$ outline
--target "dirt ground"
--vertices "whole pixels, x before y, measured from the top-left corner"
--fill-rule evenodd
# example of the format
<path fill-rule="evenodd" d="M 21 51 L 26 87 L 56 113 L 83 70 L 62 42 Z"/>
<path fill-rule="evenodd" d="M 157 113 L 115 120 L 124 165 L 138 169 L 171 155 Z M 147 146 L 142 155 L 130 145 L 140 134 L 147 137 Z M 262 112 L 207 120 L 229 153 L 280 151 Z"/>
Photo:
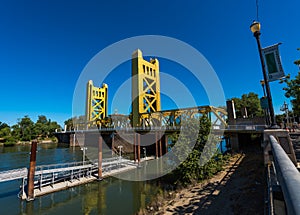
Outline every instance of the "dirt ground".
<path fill-rule="evenodd" d="M 209 180 L 179 191 L 172 200 L 167 200 L 163 201 L 162 205 L 155 214 L 219 214 L 264 214 L 264 199 L 265 185 L 263 159 L 262 151 L 257 150 L 247 150 L 247 152 L 234 155 L 225 166 L 223 171 L 219 172 L 216 176 Z"/>

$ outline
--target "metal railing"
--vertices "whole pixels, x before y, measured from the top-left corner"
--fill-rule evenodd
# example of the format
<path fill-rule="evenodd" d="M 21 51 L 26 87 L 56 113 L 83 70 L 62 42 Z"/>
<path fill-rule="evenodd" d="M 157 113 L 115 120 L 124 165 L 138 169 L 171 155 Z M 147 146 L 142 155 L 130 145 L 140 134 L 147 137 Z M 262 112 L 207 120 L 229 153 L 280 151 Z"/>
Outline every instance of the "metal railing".
<path fill-rule="evenodd" d="M 15 169 L 11 170 L 3 171 L 0 172 L 0 182 L 11 181 L 9 180 L 14 180 L 22 178 L 27 177 L 28 172 L 27 168 L 18 168 L 20 169 Z"/>
<path fill-rule="evenodd" d="M 228 125 L 227 128 L 227 130 L 236 130 L 251 131 L 263 131 L 265 129 L 265 125 Z"/>
<path fill-rule="evenodd" d="M 296 215 L 300 214 L 300 174 L 297 169 L 284 150 L 278 142 L 274 136 L 270 135 L 269 138 L 271 145 L 276 172 L 277 180 L 278 180 L 282 190 L 286 206 L 287 212 L 289 214 Z"/>

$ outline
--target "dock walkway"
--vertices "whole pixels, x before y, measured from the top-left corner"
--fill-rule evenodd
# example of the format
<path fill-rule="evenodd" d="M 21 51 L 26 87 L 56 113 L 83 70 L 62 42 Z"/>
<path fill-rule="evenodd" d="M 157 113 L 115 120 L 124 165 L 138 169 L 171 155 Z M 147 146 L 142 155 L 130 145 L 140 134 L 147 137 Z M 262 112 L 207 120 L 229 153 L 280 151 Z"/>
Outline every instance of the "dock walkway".
<path fill-rule="evenodd" d="M 95 161 L 75 162 L 37 166 L 35 169 L 34 186 L 34 195 L 35 197 L 43 195 L 76 186 L 82 184 L 90 182 L 98 179 L 98 163 L 96 159 Z M 136 168 L 139 164 L 132 160 L 126 159 L 122 157 L 114 157 L 112 158 L 103 159 L 102 164 L 102 178 L 104 178 L 118 174 L 122 172 L 128 171 Z M 0 172 L 0 182 L 4 182 L 13 180 L 22 179 L 21 189 L 20 192 L 19 197 L 23 199 L 27 199 L 25 189 L 27 185 L 28 168 L 20 168 L 16 169 L 5 171 Z M 149 157 L 147 159 L 143 159 L 140 161 L 153 159 L 153 157 Z"/>

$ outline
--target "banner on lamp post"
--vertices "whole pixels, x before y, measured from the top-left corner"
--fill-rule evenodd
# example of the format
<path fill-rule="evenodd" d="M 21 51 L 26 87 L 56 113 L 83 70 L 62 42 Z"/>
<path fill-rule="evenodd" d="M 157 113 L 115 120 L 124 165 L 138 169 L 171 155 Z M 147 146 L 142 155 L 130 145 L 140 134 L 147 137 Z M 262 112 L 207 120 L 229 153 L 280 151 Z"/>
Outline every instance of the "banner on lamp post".
<path fill-rule="evenodd" d="M 282 43 L 278 43 L 278 44 L 273 45 L 262 49 L 263 54 L 265 62 L 267 67 L 268 75 L 268 80 L 269 82 L 277 80 L 285 76 L 284 73 L 282 66 L 280 57 L 279 53 L 279 49 L 278 46 Z"/>

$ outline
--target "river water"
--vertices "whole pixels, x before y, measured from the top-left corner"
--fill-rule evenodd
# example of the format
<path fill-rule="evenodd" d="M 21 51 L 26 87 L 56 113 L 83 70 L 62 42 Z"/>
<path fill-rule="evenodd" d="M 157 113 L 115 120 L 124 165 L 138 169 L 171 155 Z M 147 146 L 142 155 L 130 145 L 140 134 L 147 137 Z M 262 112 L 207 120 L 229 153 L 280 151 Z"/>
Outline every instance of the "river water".
<path fill-rule="evenodd" d="M 75 187 L 36 198 L 34 201 L 30 202 L 23 201 L 18 198 L 19 188 L 21 180 L 0 183 L 0 215 L 22 215 L 26 214 L 30 215 L 37 214 L 52 214 L 56 215 L 67 214 L 117 214 L 127 215 L 135 214 L 140 208 L 144 208 L 150 201 L 159 188 L 146 182 L 132 182 L 111 177 L 99 182 L 93 182 Z M 39 144 L 37 152 L 37 165 L 62 163 L 82 160 L 82 151 L 77 147 L 71 147 L 50 143 L 48 144 Z M 30 145 L 19 145 L 11 147 L 0 147 L 0 171 L 2 171 L 16 168 L 29 167 L 29 159 Z"/>

